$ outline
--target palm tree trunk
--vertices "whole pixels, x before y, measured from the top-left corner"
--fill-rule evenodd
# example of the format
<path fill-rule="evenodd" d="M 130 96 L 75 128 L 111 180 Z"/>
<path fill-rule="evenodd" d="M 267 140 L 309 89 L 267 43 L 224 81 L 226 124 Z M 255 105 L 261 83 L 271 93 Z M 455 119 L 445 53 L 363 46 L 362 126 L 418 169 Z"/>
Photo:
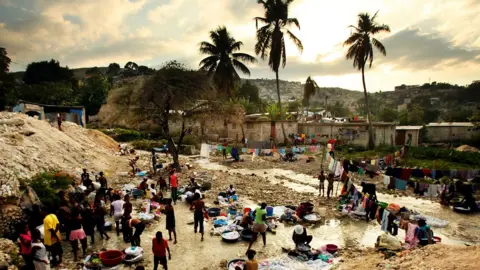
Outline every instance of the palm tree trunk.
<path fill-rule="evenodd" d="M 285 146 L 286 145 L 288 144 L 288 140 L 285 132 L 283 120 L 283 114 L 281 98 L 280 93 L 279 84 L 279 80 L 278 71 L 276 71 L 276 81 L 277 91 L 278 101 L 280 113 L 280 117 L 282 132 L 283 134 Z"/>
<path fill-rule="evenodd" d="M 365 71 L 365 65 L 363 65 L 361 70 L 362 72 L 362 80 L 364 92 L 365 105 L 367 114 L 368 122 L 368 132 L 369 136 L 368 141 L 368 149 L 370 150 L 374 149 L 375 146 L 373 129 L 372 124 L 368 98 L 365 80 L 365 74 L 364 69 Z"/>

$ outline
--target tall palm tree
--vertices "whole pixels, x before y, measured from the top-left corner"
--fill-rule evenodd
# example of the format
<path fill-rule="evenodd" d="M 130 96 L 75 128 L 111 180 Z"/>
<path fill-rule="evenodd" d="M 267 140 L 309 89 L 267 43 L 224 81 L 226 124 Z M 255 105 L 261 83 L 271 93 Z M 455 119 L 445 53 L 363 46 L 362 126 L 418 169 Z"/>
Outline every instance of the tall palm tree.
<path fill-rule="evenodd" d="M 367 114 L 369 129 L 369 135 L 368 148 L 373 149 L 375 144 L 374 140 L 372 124 L 365 79 L 365 66 L 368 61 L 370 69 L 372 65 L 374 57 L 374 46 L 382 54 L 386 57 L 386 50 L 383 44 L 375 38 L 372 37 L 376 34 L 384 32 L 390 32 L 389 26 L 384 24 L 380 24 L 375 21 L 378 12 L 371 17 L 368 13 L 360 13 L 358 16 L 358 21 L 357 26 L 350 25 L 349 27 L 354 30 L 348 39 L 344 42 L 344 46 L 349 46 L 346 57 L 348 59 L 353 59 L 353 67 L 361 70 L 364 93 L 365 105 Z"/>
<path fill-rule="evenodd" d="M 307 118 L 308 116 L 308 109 L 311 97 L 315 95 L 316 93 L 317 88 L 319 88 L 316 82 L 309 76 L 306 81 L 304 87 L 304 94 L 302 104 L 305 109 L 306 107 L 307 113 Z"/>
<path fill-rule="evenodd" d="M 255 17 L 257 32 L 257 42 L 255 46 L 255 53 L 263 59 L 268 58 L 269 66 L 276 75 L 276 81 L 278 101 L 279 110 L 283 112 L 282 107 L 279 85 L 279 68 L 281 63 L 283 68 L 286 66 L 286 52 L 284 35 L 287 35 L 293 42 L 300 51 L 303 51 L 303 46 L 301 42 L 288 28 L 289 26 L 293 25 L 300 29 L 299 21 L 295 18 L 288 18 L 289 5 L 294 1 L 292 0 L 257 0 L 258 3 L 263 5 L 265 12 L 264 17 Z M 288 142 L 285 132 L 283 121 L 281 125 L 285 143 Z M 264 25 L 259 28 L 259 22 Z"/>
<path fill-rule="evenodd" d="M 233 97 L 233 90 L 236 82 L 240 80 L 237 70 L 245 74 L 250 76 L 250 72 L 246 65 L 242 62 L 251 63 L 255 63 L 256 59 L 248 54 L 238 52 L 243 44 L 241 41 L 236 41 L 227 30 L 225 26 L 220 26 L 215 30 L 210 32 L 210 38 L 212 42 L 201 42 L 199 50 L 202 54 L 210 55 L 200 62 L 200 68 L 212 76 L 215 83 L 220 90 L 225 92 L 229 98 Z"/>

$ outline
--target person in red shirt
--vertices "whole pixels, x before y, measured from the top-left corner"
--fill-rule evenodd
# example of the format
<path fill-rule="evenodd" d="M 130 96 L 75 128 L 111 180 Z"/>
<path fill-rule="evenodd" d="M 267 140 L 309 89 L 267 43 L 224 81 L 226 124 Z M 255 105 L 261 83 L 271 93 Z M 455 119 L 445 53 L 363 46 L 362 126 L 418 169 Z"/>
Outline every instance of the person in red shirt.
<path fill-rule="evenodd" d="M 157 230 L 156 237 L 152 239 L 152 251 L 154 255 L 154 270 L 158 270 L 158 264 L 160 263 L 163 267 L 165 270 L 169 269 L 168 268 L 167 264 L 166 251 L 168 251 L 168 259 L 171 260 L 171 255 L 167 240 L 166 241 L 163 237 L 162 232 L 158 231 Z"/>
<path fill-rule="evenodd" d="M 172 169 L 170 172 L 170 180 L 171 196 L 172 200 L 176 205 L 177 195 L 177 191 L 178 185 L 177 176 L 175 173 L 175 169 Z"/>

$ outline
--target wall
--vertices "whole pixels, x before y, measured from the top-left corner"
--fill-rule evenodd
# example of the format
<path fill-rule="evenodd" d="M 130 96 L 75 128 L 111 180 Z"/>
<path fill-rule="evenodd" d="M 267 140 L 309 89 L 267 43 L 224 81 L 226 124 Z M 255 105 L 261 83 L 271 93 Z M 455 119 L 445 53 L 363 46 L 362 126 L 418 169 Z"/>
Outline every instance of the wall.
<path fill-rule="evenodd" d="M 427 133 L 427 137 L 428 141 L 433 142 L 447 142 L 451 140 L 456 141 L 469 140 L 476 136 L 480 136 L 480 130 L 473 131 L 474 127 L 432 127 L 426 126 Z"/>
<path fill-rule="evenodd" d="M 411 146 L 418 146 L 419 142 L 420 131 L 418 130 L 396 130 L 396 137 L 400 136 L 404 136 L 404 144 L 406 144 L 408 140 L 408 135 L 410 134 L 412 135 L 412 139 Z M 397 139 L 395 139 L 395 142 L 397 142 Z M 406 133 L 403 133 L 404 132 Z"/>
<path fill-rule="evenodd" d="M 331 138 L 335 138 L 340 140 L 345 143 L 357 144 L 366 146 L 368 143 L 368 125 L 365 123 L 337 123 L 333 124 L 327 123 L 299 123 L 298 133 L 310 135 L 314 134 L 317 138 L 321 137 L 320 141 L 326 141 Z M 390 145 L 394 143 L 395 135 L 395 124 L 373 124 L 375 143 L 376 145 L 383 144 L 388 144 Z"/>
<path fill-rule="evenodd" d="M 249 141 L 270 141 L 271 129 L 271 121 L 249 121 L 243 125 L 245 136 Z M 238 135 L 238 138 L 240 141 L 242 137 L 242 133 L 241 129 L 240 124 L 229 123 L 227 126 L 228 132 L 228 138 L 232 139 L 236 139 Z M 284 126 L 286 135 L 293 133 L 296 134 L 298 131 L 298 123 L 290 121 L 284 121 Z M 276 122 L 275 126 L 276 138 L 277 143 L 283 143 L 284 139 L 282 130 L 280 122 Z"/>

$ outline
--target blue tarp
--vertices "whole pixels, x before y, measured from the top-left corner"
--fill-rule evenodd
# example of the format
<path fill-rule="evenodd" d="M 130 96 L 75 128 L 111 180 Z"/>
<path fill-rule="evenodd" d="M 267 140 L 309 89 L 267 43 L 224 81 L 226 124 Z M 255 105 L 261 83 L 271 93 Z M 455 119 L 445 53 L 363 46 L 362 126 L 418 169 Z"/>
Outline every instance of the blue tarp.
<path fill-rule="evenodd" d="M 79 117 L 79 122 L 80 126 L 85 127 L 83 121 L 83 110 L 81 109 L 70 109 L 70 113 L 75 114 L 77 114 Z"/>

